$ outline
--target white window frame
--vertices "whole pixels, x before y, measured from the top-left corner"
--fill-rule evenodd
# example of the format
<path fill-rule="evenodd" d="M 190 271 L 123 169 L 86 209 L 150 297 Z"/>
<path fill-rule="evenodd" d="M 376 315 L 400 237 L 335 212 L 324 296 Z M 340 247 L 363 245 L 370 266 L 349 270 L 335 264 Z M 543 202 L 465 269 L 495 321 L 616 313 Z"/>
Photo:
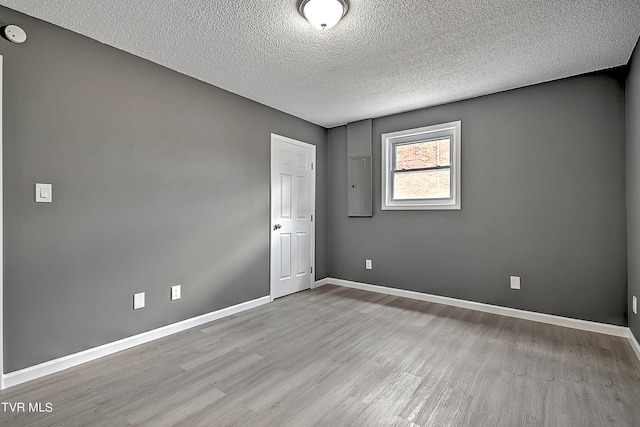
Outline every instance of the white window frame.
<path fill-rule="evenodd" d="M 382 134 L 382 210 L 461 210 L 461 121 L 447 123 L 412 129 L 393 132 Z M 446 136 L 451 137 L 451 151 L 450 155 L 451 163 L 451 193 L 449 198 L 417 199 L 393 199 L 393 174 L 394 152 L 396 145 L 441 138 Z"/>

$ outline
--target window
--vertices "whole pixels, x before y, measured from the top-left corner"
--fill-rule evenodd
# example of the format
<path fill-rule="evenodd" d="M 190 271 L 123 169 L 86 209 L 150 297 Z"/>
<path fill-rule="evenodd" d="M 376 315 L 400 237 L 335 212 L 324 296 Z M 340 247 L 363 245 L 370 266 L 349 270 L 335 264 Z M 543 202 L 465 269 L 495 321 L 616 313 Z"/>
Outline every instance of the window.
<path fill-rule="evenodd" d="M 460 135 L 461 121 L 438 125 L 383 134 L 382 139 L 382 165 L 383 169 L 382 198 L 382 210 L 399 210 L 460 209 Z"/>

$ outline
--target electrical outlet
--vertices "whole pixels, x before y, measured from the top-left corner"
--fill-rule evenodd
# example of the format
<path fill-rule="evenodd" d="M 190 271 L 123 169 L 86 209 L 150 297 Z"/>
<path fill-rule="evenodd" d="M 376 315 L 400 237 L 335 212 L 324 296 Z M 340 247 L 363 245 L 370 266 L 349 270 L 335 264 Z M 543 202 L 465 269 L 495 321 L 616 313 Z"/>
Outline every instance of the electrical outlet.
<path fill-rule="evenodd" d="M 511 289 L 513 289 L 517 290 L 521 289 L 521 284 L 520 277 L 518 276 L 510 276 L 510 283 Z"/>
<path fill-rule="evenodd" d="M 365 267 L 367 270 L 371 270 L 372 268 L 372 260 L 366 260 L 365 263 Z"/>
<path fill-rule="evenodd" d="M 144 308 L 145 306 L 145 294 L 146 293 L 142 292 L 141 293 L 137 293 L 133 295 L 133 308 L 134 310 Z"/>
<path fill-rule="evenodd" d="M 637 298 L 638 297 L 634 296 L 632 298 L 632 307 L 633 313 L 637 315 Z"/>
<path fill-rule="evenodd" d="M 171 301 L 181 299 L 181 285 L 173 285 L 175 286 L 171 286 Z"/>

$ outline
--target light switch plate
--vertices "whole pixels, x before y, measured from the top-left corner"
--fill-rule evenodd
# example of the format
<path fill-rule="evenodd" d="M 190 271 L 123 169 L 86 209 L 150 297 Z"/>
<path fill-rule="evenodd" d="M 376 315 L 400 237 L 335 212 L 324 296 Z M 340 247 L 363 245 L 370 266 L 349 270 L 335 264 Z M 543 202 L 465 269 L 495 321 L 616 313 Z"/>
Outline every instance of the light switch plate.
<path fill-rule="evenodd" d="M 510 281 L 511 289 L 515 289 L 517 290 L 521 289 L 520 284 L 520 277 L 518 276 L 510 276 Z"/>
<path fill-rule="evenodd" d="M 44 183 L 35 183 L 35 202 L 42 203 L 52 203 L 52 184 Z"/>
<path fill-rule="evenodd" d="M 632 309 L 633 313 L 637 315 L 637 298 L 638 297 L 634 296 L 632 298 Z"/>
<path fill-rule="evenodd" d="M 133 295 L 133 308 L 134 310 L 144 308 L 145 306 L 145 294 L 146 293 L 142 292 L 141 293 L 137 293 Z"/>

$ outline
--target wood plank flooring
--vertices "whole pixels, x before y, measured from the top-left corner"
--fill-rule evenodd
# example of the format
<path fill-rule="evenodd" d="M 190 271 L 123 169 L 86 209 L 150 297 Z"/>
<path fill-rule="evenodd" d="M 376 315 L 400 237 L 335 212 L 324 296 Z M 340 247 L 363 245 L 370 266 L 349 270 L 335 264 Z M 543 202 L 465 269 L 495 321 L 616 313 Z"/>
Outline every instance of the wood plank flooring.
<path fill-rule="evenodd" d="M 0 410 L 0 426 L 226 426 L 230 425 L 279 426 L 640 426 L 640 363 L 625 339 L 330 285 L 289 296 L 267 305 L 0 392 L 1 402 L 51 402 L 52 413 L 11 413 Z"/>

